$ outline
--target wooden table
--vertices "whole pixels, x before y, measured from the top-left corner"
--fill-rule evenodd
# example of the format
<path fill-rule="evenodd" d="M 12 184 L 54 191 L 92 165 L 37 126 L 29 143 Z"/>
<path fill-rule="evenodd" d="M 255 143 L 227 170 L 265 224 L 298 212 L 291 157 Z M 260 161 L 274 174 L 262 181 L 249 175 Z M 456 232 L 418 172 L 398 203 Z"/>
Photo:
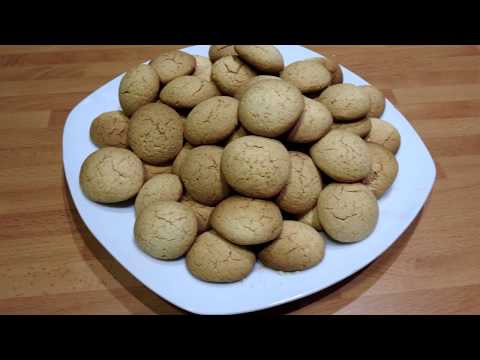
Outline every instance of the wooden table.
<path fill-rule="evenodd" d="M 88 231 L 77 214 L 65 184 L 61 156 L 63 124 L 70 110 L 89 93 L 130 67 L 167 50 L 184 46 L 1 46 L 0 55 L 0 314 L 176 314 L 185 312 L 165 302 L 137 281 L 111 257 Z M 396 244 L 366 269 L 337 285 L 300 301 L 262 312 L 268 314 L 480 314 L 480 47 L 471 46 L 309 46 L 315 50 L 331 56 L 384 91 L 387 96 L 408 118 L 426 143 L 436 162 L 438 175 L 433 191 L 423 211 Z"/>

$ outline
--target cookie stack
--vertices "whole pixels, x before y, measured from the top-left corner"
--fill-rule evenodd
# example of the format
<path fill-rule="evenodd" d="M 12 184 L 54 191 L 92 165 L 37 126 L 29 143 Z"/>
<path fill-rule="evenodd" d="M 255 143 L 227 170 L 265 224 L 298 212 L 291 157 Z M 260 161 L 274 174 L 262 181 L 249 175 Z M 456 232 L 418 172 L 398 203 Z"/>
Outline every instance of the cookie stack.
<path fill-rule="evenodd" d="M 400 134 L 389 122 L 380 119 L 386 106 L 383 94 L 373 86 L 359 86 L 343 83 L 342 68 L 332 59 L 318 57 L 285 65 L 282 54 L 272 45 L 215 45 L 210 48 L 209 57 L 193 56 L 181 51 L 173 51 L 162 54 L 147 65 L 143 64 L 128 71 L 121 81 L 119 92 L 121 110 L 102 114 L 93 121 L 90 131 L 91 140 L 100 148 L 84 161 L 80 174 L 80 186 L 90 200 L 105 204 L 134 200 L 136 220 L 133 230 L 138 247 L 154 258 L 169 261 L 185 256 L 188 269 L 193 276 L 208 282 L 228 283 L 242 280 L 250 274 L 258 258 L 265 267 L 286 272 L 306 270 L 320 263 L 325 255 L 326 235 L 337 242 L 352 243 L 366 239 L 374 230 L 379 216 L 378 199 L 390 188 L 399 172 L 395 155 L 400 146 Z"/>

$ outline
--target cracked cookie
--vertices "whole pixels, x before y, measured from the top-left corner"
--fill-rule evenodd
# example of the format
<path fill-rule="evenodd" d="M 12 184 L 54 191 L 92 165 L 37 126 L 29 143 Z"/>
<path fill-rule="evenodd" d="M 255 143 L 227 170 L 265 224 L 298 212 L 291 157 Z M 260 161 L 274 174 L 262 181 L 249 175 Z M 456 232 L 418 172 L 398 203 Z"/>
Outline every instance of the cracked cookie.
<path fill-rule="evenodd" d="M 241 87 L 245 83 L 256 76 L 256 72 L 236 56 L 227 56 L 221 58 L 214 63 L 212 67 L 212 80 L 224 94 L 233 96 Z"/>
<path fill-rule="evenodd" d="M 321 192 L 318 201 L 317 210 L 319 219 L 325 231 L 334 239 L 340 242 L 348 243 L 360 241 L 368 237 L 374 230 L 378 221 L 379 211 L 377 200 L 375 196 L 367 186 L 358 183 L 354 184 L 347 184 L 331 183 Z"/>
<path fill-rule="evenodd" d="M 169 201 L 160 201 L 152 204 L 143 210 L 137 218 L 135 223 L 134 230 L 135 239 L 138 246 L 147 254 L 155 258 L 163 260 L 174 260 L 184 255 L 189 249 L 193 243 L 197 234 L 197 221 L 192 210 L 186 206 L 177 202 Z"/>
<path fill-rule="evenodd" d="M 277 205 L 271 201 L 249 198 L 235 195 L 228 198 L 219 203 L 213 212 L 210 219 L 212 228 L 214 229 L 226 239 L 238 245 L 253 245 L 265 243 L 278 237 L 282 229 L 283 221 L 281 212 Z"/>
<path fill-rule="evenodd" d="M 371 123 L 370 118 L 366 117 L 359 120 L 348 122 L 334 122 L 332 125 L 332 129 L 342 130 L 351 132 L 363 138 L 368 135 L 371 129 Z"/>
<path fill-rule="evenodd" d="M 262 73 L 269 74 L 279 74 L 284 68 L 284 61 L 282 55 L 275 46 L 271 45 L 236 45 L 234 47 L 240 58 L 256 70 Z"/>
<path fill-rule="evenodd" d="M 286 184 L 289 178 L 291 165 L 288 151 L 282 143 L 276 140 L 250 135 L 239 138 L 233 141 L 226 146 L 223 153 L 221 165 L 221 169 L 227 183 L 238 192 L 246 196 L 258 198 L 270 198 L 278 194 Z"/>
<path fill-rule="evenodd" d="M 164 174 L 171 174 L 173 169 L 172 165 L 170 165 L 156 166 L 145 163 L 143 163 L 144 171 L 144 177 L 145 181 L 149 180 L 153 177 L 157 175 Z"/>
<path fill-rule="evenodd" d="M 396 128 L 390 123 L 380 119 L 376 118 L 371 118 L 371 129 L 368 135 L 365 140 L 368 142 L 376 143 L 383 146 L 394 154 L 396 154 L 401 144 L 401 138 L 400 134 Z"/>
<path fill-rule="evenodd" d="M 316 99 L 325 105 L 331 112 L 335 120 L 340 121 L 347 121 L 356 120 L 365 117 L 370 110 L 370 99 L 366 92 L 359 87 L 352 84 L 337 84 L 329 87 Z"/>
<path fill-rule="evenodd" d="M 189 251 L 186 257 L 186 261 L 187 267 L 192 275 L 203 281 L 217 283 L 231 283 L 239 281 L 245 278 L 250 274 L 254 267 L 256 260 L 255 254 L 249 250 L 231 243 L 222 238 L 219 234 L 214 231 L 208 231 L 198 237 Z"/>
<path fill-rule="evenodd" d="M 283 80 L 279 77 L 270 75 L 258 75 L 251 79 L 245 83 L 235 92 L 234 97 L 239 100 L 243 97 L 244 93 L 252 86 L 261 81 L 266 80 Z"/>
<path fill-rule="evenodd" d="M 331 83 L 332 78 L 331 74 L 321 62 L 317 61 L 298 61 L 290 64 L 281 72 L 280 77 L 284 80 L 289 82 L 299 89 L 304 94 L 306 94 L 320 91 L 328 87 Z"/>
<path fill-rule="evenodd" d="M 341 68 L 337 62 L 330 58 L 326 57 L 321 58 L 319 57 L 315 57 L 317 58 L 313 58 L 305 60 L 306 61 L 317 61 L 324 65 L 329 72 L 330 72 L 332 77 L 331 84 L 332 85 L 343 83 L 343 73 Z"/>
<path fill-rule="evenodd" d="M 81 188 L 86 197 L 95 202 L 109 204 L 128 200 L 135 196 L 143 185 L 144 179 L 142 162 L 134 153 L 126 149 L 111 147 L 106 147 L 98 150 L 87 157 L 82 165 L 79 178 Z"/>
<path fill-rule="evenodd" d="M 287 138 L 288 141 L 296 143 L 309 143 L 317 141 L 327 134 L 332 126 L 333 120 L 331 113 L 324 105 L 317 101 L 304 97 L 305 107 L 300 117 L 293 128 L 289 131 Z"/>
<path fill-rule="evenodd" d="M 220 59 L 220 58 L 233 55 L 238 55 L 234 47 L 234 45 L 212 45 L 209 49 L 209 57 L 210 59 L 213 63 Z"/>
<path fill-rule="evenodd" d="M 93 120 L 90 129 L 90 136 L 94 144 L 99 147 L 113 147 L 128 148 L 128 141 L 127 137 L 129 118 L 120 111 L 104 112 Z"/>
<path fill-rule="evenodd" d="M 150 66 L 155 70 L 159 77 L 162 84 L 166 84 L 175 79 L 181 76 L 193 74 L 196 64 L 195 58 L 191 55 L 179 50 L 175 50 L 164 53 L 160 55 L 151 62 Z"/>
<path fill-rule="evenodd" d="M 326 242 L 323 235 L 310 226 L 300 222 L 288 220 L 284 222 L 282 231 L 277 239 L 260 251 L 258 256 L 263 265 L 276 270 L 288 272 L 302 271 L 310 268 L 320 263 L 324 259 Z"/>
<path fill-rule="evenodd" d="M 371 105 L 370 110 L 366 116 L 374 118 L 379 118 L 384 113 L 386 102 L 384 95 L 380 90 L 375 87 L 371 85 L 367 85 L 359 87 L 365 92 L 366 92 L 369 97 Z"/>
<path fill-rule="evenodd" d="M 194 56 L 196 63 L 195 70 L 193 74 L 192 75 L 200 78 L 206 81 L 211 81 L 212 64 L 209 58 L 202 56 L 196 55 Z"/>
<path fill-rule="evenodd" d="M 178 201 L 181 197 L 183 193 L 183 186 L 178 176 L 173 174 L 163 174 L 155 176 L 143 185 L 138 194 L 135 201 L 135 210 L 137 216 L 147 207 L 155 202 L 162 201 Z"/>
<path fill-rule="evenodd" d="M 372 163 L 371 170 L 363 182 L 374 194 L 378 199 L 388 190 L 395 180 L 398 173 L 398 163 L 394 155 L 387 149 L 383 146 L 373 143 L 367 143 L 367 145 Z"/>
<path fill-rule="evenodd" d="M 188 143 L 186 143 L 176 157 L 173 163 L 172 172 L 172 173 L 177 175 L 180 176 L 180 171 L 184 161 L 189 151 L 189 150 L 194 149 L 192 145 Z"/>
<path fill-rule="evenodd" d="M 239 126 L 233 133 L 229 138 L 227 141 L 227 144 L 233 142 L 233 141 L 242 137 L 250 135 L 242 126 Z"/>
<path fill-rule="evenodd" d="M 318 231 L 320 231 L 323 229 L 321 225 L 320 221 L 318 217 L 316 205 L 315 207 L 308 211 L 307 213 L 300 215 L 297 216 L 297 220 L 312 227 Z"/>
<path fill-rule="evenodd" d="M 195 76 L 181 76 L 171 81 L 164 87 L 160 93 L 160 99 L 162 102 L 175 108 L 184 109 L 190 109 L 202 102 L 212 97 L 221 95 L 218 89 L 214 83 L 210 81 L 207 81 Z"/>
<path fill-rule="evenodd" d="M 187 193 L 182 198 L 180 202 L 191 209 L 195 214 L 197 221 L 198 235 L 206 231 L 210 228 L 210 217 L 214 209 L 214 207 L 207 206 L 200 203 L 194 200 L 191 195 Z"/>

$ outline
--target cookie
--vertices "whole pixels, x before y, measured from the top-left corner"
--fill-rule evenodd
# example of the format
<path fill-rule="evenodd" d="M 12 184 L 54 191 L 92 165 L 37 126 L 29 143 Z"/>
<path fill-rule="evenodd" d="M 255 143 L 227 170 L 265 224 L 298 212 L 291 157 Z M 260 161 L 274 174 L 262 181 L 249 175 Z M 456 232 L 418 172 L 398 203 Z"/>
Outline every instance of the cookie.
<path fill-rule="evenodd" d="M 162 174 L 153 177 L 144 184 L 138 194 L 135 201 L 135 209 L 137 217 L 147 206 L 159 201 L 178 201 L 181 197 L 183 193 L 183 186 L 178 176 L 173 174 Z"/>
<path fill-rule="evenodd" d="M 331 128 L 333 121 L 331 113 L 324 105 L 317 101 L 304 97 L 305 106 L 304 110 L 294 126 L 289 132 L 287 138 L 288 141 L 296 143 L 309 143 L 317 141 L 325 135 Z"/>
<path fill-rule="evenodd" d="M 90 136 L 94 144 L 99 147 L 113 147 L 128 148 L 128 141 L 127 137 L 129 118 L 119 111 L 104 112 L 93 120 L 90 129 Z"/>
<path fill-rule="evenodd" d="M 145 163 L 143 163 L 144 171 L 144 177 L 145 181 L 149 180 L 153 177 L 157 175 L 164 174 L 171 174 L 173 170 L 173 169 L 172 165 L 166 165 L 156 166 Z"/>
<path fill-rule="evenodd" d="M 181 76 L 171 81 L 164 87 L 160 93 L 160 99 L 162 102 L 175 108 L 184 109 L 184 108 L 189 109 L 210 98 L 221 95 L 219 91 L 213 82 L 204 80 L 195 76 Z"/>
<path fill-rule="evenodd" d="M 211 226 L 221 235 L 226 239 L 238 245 L 253 245 L 265 243 L 278 237 L 281 231 L 283 223 L 282 215 L 280 209 L 271 201 L 249 198 L 241 196 L 231 196 L 217 205 L 210 218 Z"/>
<path fill-rule="evenodd" d="M 318 217 L 316 205 L 315 207 L 308 211 L 307 213 L 303 214 L 297 216 L 298 221 L 299 221 L 312 227 L 316 230 L 318 231 L 322 231 L 322 226 Z"/>
<path fill-rule="evenodd" d="M 331 83 L 332 78 L 331 74 L 321 62 L 315 61 L 297 61 L 289 65 L 281 72 L 280 77 L 285 80 L 291 83 L 300 90 L 304 94 L 320 91 L 328 87 Z"/>
<path fill-rule="evenodd" d="M 201 145 L 215 144 L 226 139 L 234 132 L 238 122 L 238 109 L 239 101 L 234 98 L 226 96 L 217 96 L 202 102 L 193 108 L 184 123 L 184 136 L 189 143 L 196 146 Z"/>
<path fill-rule="evenodd" d="M 192 75 L 200 78 L 206 81 L 211 81 L 212 63 L 209 58 L 202 56 L 196 55 L 194 56 L 196 63 L 195 70 L 193 74 Z"/>
<path fill-rule="evenodd" d="M 340 242 L 348 243 L 360 241 L 366 238 L 372 233 L 376 226 L 378 220 L 379 210 L 377 200 L 372 192 L 364 184 L 347 184 L 331 183 L 322 191 L 318 199 L 317 212 L 320 221 L 325 231 L 334 239 Z"/>
<path fill-rule="evenodd" d="M 276 76 L 268 75 L 258 75 L 251 79 L 245 83 L 235 92 L 234 97 L 239 100 L 243 97 L 244 93 L 252 86 L 260 81 L 269 79 L 270 80 L 281 80 L 281 78 Z"/>
<path fill-rule="evenodd" d="M 363 184 L 367 186 L 374 194 L 378 199 L 388 190 L 395 180 L 399 169 L 398 163 L 394 155 L 389 150 L 382 146 L 374 143 L 367 143 L 372 164 L 371 169 L 367 177 L 363 180 Z"/>
<path fill-rule="evenodd" d="M 221 171 L 221 163 L 223 150 L 221 147 L 210 145 L 204 145 L 195 148 L 189 151 L 180 170 L 180 177 L 187 191 L 194 199 L 202 204 L 210 206 L 215 205 L 224 199 L 230 194 L 231 190 L 226 181 Z"/>
<path fill-rule="evenodd" d="M 151 66 L 144 64 L 139 64 L 136 68 L 130 69 L 122 79 L 119 86 L 119 101 L 122 109 L 126 116 L 130 117 L 134 112 L 144 105 L 155 102 L 159 92 L 161 84 L 159 77 L 155 71 Z"/>
<path fill-rule="evenodd" d="M 390 123 L 380 119 L 375 118 L 371 118 L 371 129 L 368 135 L 365 140 L 369 142 L 375 143 L 383 146 L 394 154 L 396 154 L 401 144 L 401 138 L 400 134 L 396 128 Z"/>
<path fill-rule="evenodd" d="M 135 154 L 128 150 L 120 148 L 110 147 L 106 147 L 100 149 L 88 156 L 82 164 L 79 178 L 81 189 L 86 197 L 95 202 L 109 204 L 128 200 L 135 196 L 143 185 L 144 179 L 142 162 Z"/>
<path fill-rule="evenodd" d="M 323 103 L 331 112 L 335 120 L 340 121 L 350 121 L 359 119 L 365 117 L 370 110 L 370 100 L 368 94 L 359 87 L 352 84 L 337 84 L 329 87 L 316 99 Z"/>
<path fill-rule="evenodd" d="M 197 234 L 197 221 L 192 210 L 184 205 L 177 202 L 169 201 L 160 201 L 152 204 L 143 210 L 137 218 L 134 227 L 134 233 L 136 242 L 140 249 L 152 257 L 163 260 L 174 260 L 184 255 L 190 248 L 194 241 Z"/>
<path fill-rule="evenodd" d="M 242 126 L 239 126 L 229 138 L 227 142 L 227 144 L 237 139 L 245 136 L 250 135 Z"/>
<path fill-rule="evenodd" d="M 292 214 L 303 214 L 315 207 L 322 187 L 322 183 L 320 174 L 317 168 L 309 156 L 300 152 L 290 152 L 291 170 L 287 183 L 276 198 L 276 203 L 282 210 Z"/>
<path fill-rule="evenodd" d="M 371 85 L 365 85 L 360 88 L 365 92 L 366 92 L 369 97 L 371 105 L 370 110 L 367 115 L 369 117 L 376 118 L 380 118 L 383 113 L 384 113 L 386 102 L 384 95 L 380 90 L 375 87 Z"/>
<path fill-rule="evenodd" d="M 351 132 L 361 137 L 366 137 L 369 133 L 371 129 L 371 123 L 370 118 L 366 117 L 359 120 L 354 121 L 350 122 L 334 122 L 332 125 L 332 129 L 342 130 Z"/>
<path fill-rule="evenodd" d="M 285 81 L 277 80 L 263 80 L 250 87 L 244 94 L 240 102 L 238 111 L 239 119 L 243 127 L 253 134 L 266 137 L 276 137 L 283 134 L 292 128 L 303 112 L 305 105 L 304 99 L 300 91 L 292 85 Z"/>
<path fill-rule="evenodd" d="M 236 56 L 227 56 L 221 58 L 214 63 L 212 67 L 212 80 L 223 93 L 227 95 L 233 96 L 240 88 L 245 83 L 256 76 L 256 72 L 252 69 Z"/>
<path fill-rule="evenodd" d="M 331 84 L 333 85 L 343 83 L 343 72 L 341 68 L 337 62 L 330 58 L 325 57 L 321 58 L 319 57 L 317 58 L 308 59 L 306 60 L 314 61 L 318 61 L 324 65 L 331 74 L 332 78 Z"/>
<path fill-rule="evenodd" d="M 357 135 L 347 131 L 341 130 L 332 130 L 310 149 L 310 154 L 317 167 L 326 174 L 335 180 L 341 182 L 355 182 L 364 179 L 370 171 L 371 165 L 370 157 L 367 145 L 365 141 Z"/>
<path fill-rule="evenodd" d="M 279 50 L 272 45 L 235 45 L 235 49 L 241 59 L 257 71 L 267 74 L 279 74 L 284 68 L 284 62 L 283 57 Z"/>
<path fill-rule="evenodd" d="M 220 58 L 233 55 L 238 55 L 234 47 L 234 45 L 212 45 L 209 49 L 209 57 L 210 59 L 213 63 L 220 59 Z"/>
<path fill-rule="evenodd" d="M 158 103 L 146 104 L 136 112 L 132 117 L 129 124 L 128 135 L 128 141 L 130 146 L 137 156 L 146 162 L 153 165 L 163 164 L 174 159 L 181 149 L 183 145 L 183 123 L 177 112 L 165 104 Z"/>
<path fill-rule="evenodd" d="M 270 268 L 281 271 L 290 272 L 300 271 L 308 269 L 320 263 L 324 259 L 326 241 L 323 235 L 310 226 L 297 221 L 284 221 L 283 228 L 278 238 L 261 250 L 258 256 L 263 265 Z"/>
<path fill-rule="evenodd" d="M 214 209 L 214 207 L 207 206 L 200 203 L 196 201 L 187 193 L 182 198 L 180 202 L 181 203 L 193 210 L 197 220 L 197 224 L 198 234 L 200 234 L 206 231 L 210 228 L 210 217 Z"/>
<path fill-rule="evenodd" d="M 189 152 L 189 150 L 193 149 L 193 148 L 192 144 L 186 143 L 176 157 L 173 163 L 172 169 L 172 173 L 177 175 L 180 176 L 180 171 L 185 159 Z"/>
<path fill-rule="evenodd" d="M 192 275 L 203 281 L 215 283 L 230 283 L 237 282 L 245 278 L 250 274 L 254 267 L 256 260 L 255 254 L 251 251 L 233 244 L 227 241 L 214 231 L 209 231 L 199 236 L 186 256 L 186 265 Z"/>
<path fill-rule="evenodd" d="M 290 173 L 291 166 L 288 151 L 282 143 L 273 139 L 269 139 L 252 135 L 249 135 L 235 140 L 226 146 L 223 153 L 221 165 L 221 169 L 227 183 L 238 192 L 246 196 L 258 198 L 269 198 L 278 194 L 287 183 Z"/>
<path fill-rule="evenodd" d="M 162 54 L 152 61 L 150 65 L 157 73 L 162 84 L 166 84 L 179 77 L 192 74 L 194 72 L 196 65 L 196 61 L 193 56 L 182 51 L 174 50 Z"/>

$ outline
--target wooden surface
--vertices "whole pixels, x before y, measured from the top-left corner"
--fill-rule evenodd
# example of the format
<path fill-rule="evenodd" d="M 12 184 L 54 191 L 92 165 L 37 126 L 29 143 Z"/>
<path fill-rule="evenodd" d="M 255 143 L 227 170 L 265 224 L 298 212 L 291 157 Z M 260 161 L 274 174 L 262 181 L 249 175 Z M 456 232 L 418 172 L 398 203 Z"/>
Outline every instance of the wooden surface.
<path fill-rule="evenodd" d="M 87 230 L 75 210 L 65 185 L 61 157 L 62 130 L 67 114 L 85 96 L 127 69 L 166 50 L 184 46 L 0 46 L 0 314 L 175 314 L 184 312 L 165 302 L 139 283 L 110 256 Z M 402 237 L 382 256 L 361 272 L 333 287 L 297 302 L 262 312 L 268 314 L 480 314 L 480 48 L 473 46 L 360 46 L 309 46 L 315 50 L 331 56 L 384 91 L 387 96 L 407 117 L 426 143 L 436 162 L 438 175 L 434 189 L 423 211 Z"/>

